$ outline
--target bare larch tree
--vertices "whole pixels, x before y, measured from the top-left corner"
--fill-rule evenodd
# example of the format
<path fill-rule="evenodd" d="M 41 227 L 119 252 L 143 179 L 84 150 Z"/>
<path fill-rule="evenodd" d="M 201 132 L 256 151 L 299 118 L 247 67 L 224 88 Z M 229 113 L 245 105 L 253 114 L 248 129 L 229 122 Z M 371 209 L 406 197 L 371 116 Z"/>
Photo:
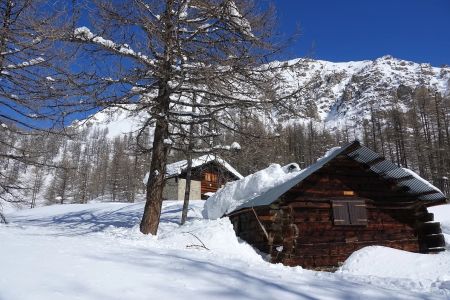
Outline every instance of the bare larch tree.
<path fill-rule="evenodd" d="M 147 186 L 146 204 L 140 227 L 142 234 L 156 234 L 160 218 L 165 174 L 168 155 L 171 150 L 186 150 L 193 139 L 190 152 L 205 152 L 223 147 L 218 142 L 219 132 L 217 128 L 226 128 L 233 130 L 236 124 L 236 110 L 266 109 L 286 96 L 280 91 L 283 78 L 277 76 L 280 65 L 275 63 L 267 64 L 269 57 L 278 52 L 281 46 L 274 43 L 274 14 L 272 8 L 264 8 L 249 1 L 213 0 L 177 0 L 155 1 L 135 0 L 125 2 L 96 0 L 92 21 L 96 33 L 84 26 L 76 28 L 69 38 L 74 42 L 83 44 L 98 65 L 100 56 L 104 62 L 111 63 L 110 56 L 120 57 L 122 61 L 114 59 L 116 66 L 99 68 L 96 79 L 104 92 L 97 94 L 102 103 L 128 103 L 140 99 L 136 109 L 148 111 L 148 119 L 142 122 L 142 132 L 149 127 L 154 128 L 151 164 Z M 193 125 L 197 126 L 195 132 L 188 130 Z"/>

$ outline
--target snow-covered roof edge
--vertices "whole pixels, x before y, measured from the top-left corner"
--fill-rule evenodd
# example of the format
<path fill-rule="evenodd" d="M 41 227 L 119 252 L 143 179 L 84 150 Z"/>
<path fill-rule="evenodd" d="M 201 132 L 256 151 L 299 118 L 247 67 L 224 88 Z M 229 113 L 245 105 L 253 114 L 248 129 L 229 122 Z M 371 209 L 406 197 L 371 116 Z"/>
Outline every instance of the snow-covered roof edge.
<path fill-rule="evenodd" d="M 273 188 L 262 194 L 254 198 L 238 207 L 233 211 L 236 211 L 245 208 L 269 205 L 278 199 L 282 195 L 294 186 L 321 168 L 327 163 L 337 156 L 342 153 L 353 145 L 355 144 L 350 142 L 350 144 L 340 147 L 333 148 L 332 151 L 328 151 L 325 156 L 320 159 L 315 163 L 304 169 L 296 176 L 278 186 Z"/>
<path fill-rule="evenodd" d="M 341 147 L 334 148 L 327 152 L 326 155 L 294 177 L 287 181 L 248 201 L 236 208 L 233 212 L 245 208 L 269 205 L 278 199 L 282 195 L 299 183 L 320 169 L 325 165 L 341 154 L 345 154 L 349 157 L 361 163 L 366 163 L 382 157 L 377 154 L 365 146 L 361 145 L 359 141 L 356 140 Z M 411 194 L 425 193 L 425 195 L 418 196 L 418 200 L 430 201 L 437 203 L 446 199 L 445 195 L 437 188 L 414 172 L 413 178 L 409 180 L 398 183 L 399 186 L 408 187 Z M 412 171 L 399 167 L 393 163 L 384 159 L 370 167 L 371 170 L 386 179 L 402 178 L 412 174 Z M 426 194 L 433 191 L 435 193 Z"/>
<path fill-rule="evenodd" d="M 192 168 L 196 168 L 211 162 L 216 162 L 239 179 L 241 179 L 244 177 L 240 173 L 227 162 L 223 159 L 217 155 L 211 154 L 207 154 L 191 160 L 192 161 Z M 179 175 L 185 171 L 187 167 L 187 160 L 180 160 L 182 161 L 175 162 L 167 165 L 166 170 L 166 178 L 170 178 Z"/>
<path fill-rule="evenodd" d="M 242 179 L 243 177 L 240 173 L 227 162 L 223 159 L 217 155 L 207 154 L 194 159 L 192 159 L 192 168 L 196 168 L 211 162 L 215 162 L 220 165 L 239 179 Z M 166 179 L 175 177 L 181 174 L 186 170 L 187 166 L 187 160 L 183 160 L 176 162 L 166 165 Z M 142 181 L 145 183 L 147 182 L 149 173 L 147 173 Z"/>

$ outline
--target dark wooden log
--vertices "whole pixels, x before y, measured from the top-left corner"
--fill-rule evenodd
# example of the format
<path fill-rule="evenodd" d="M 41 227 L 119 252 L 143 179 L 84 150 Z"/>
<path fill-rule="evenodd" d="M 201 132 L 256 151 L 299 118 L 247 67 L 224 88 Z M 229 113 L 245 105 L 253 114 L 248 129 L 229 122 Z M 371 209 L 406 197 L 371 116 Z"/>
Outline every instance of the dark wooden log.
<path fill-rule="evenodd" d="M 441 234 L 432 234 L 430 235 L 425 235 L 423 239 L 426 244 L 428 248 L 433 248 L 444 247 L 445 245 L 445 240 L 443 235 Z"/>
<path fill-rule="evenodd" d="M 441 227 L 439 222 L 428 222 L 426 223 L 422 223 L 418 229 L 420 233 L 424 235 L 437 234 L 442 233 Z"/>

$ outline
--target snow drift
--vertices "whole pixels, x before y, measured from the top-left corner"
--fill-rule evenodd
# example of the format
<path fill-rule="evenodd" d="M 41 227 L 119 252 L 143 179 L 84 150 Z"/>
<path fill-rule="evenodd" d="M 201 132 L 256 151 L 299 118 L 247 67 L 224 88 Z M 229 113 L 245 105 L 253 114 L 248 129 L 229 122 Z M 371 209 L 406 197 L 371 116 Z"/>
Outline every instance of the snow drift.
<path fill-rule="evenodd" d="M 336 273 L 364 276 L 370 276 L 407 279 L 411 282 L 415 282 L 425 287 L 430 287 L 434 286 L 438 288 L 447 289 L 450 287 L 450 259 L 448 251 L 437 254 L 423 254 L 413 253 L 381 246 L 373 246 L 363 248 L 355 252 L 347 259 L 342 267 Z"/>

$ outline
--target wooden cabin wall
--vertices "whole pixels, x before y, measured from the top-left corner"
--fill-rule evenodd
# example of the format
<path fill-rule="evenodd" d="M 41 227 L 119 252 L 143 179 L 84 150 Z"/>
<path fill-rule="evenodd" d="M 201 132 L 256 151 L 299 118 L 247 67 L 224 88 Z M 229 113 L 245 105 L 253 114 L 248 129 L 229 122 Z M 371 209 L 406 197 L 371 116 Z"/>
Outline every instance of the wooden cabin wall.
<path fill-rule="evenodd" d="M 374 245 L 386 246 L 413 252 L 419 252 L 419 242 L 414 223 L 409 221 L 406 216 L 414 214 L 414 210 L 399 210 L 389 209 L 389 211 L 382 209 L 374 202 L 366 199 L 368 226 L 334 225 L 331 203 L 327 201 L 319 201 L 305 198 L 300 201 L 289 204 L 283 208 L 291 218 L 290 226 L 296 228 L 296 235 L 291 237 L 285 236 L 286 240 L 293 240 L 287 243 L 291 248 L 286 247 L 285 254 L 280 261 L 287 265 L 300 265 L 307 268 L 336 267 L 346 260 L 353 252 L 367 246 Z"/>
<path fill-rule="evenodd" d="M 237 214 L 228 216 L 233 225 L 235 231 L 237 235 L 255 248 L 264 253 L 270 254 L 272 250 L 271 244 L 260 225 L 262 225 L 269 233 L 273 232 L 272 226 L 276 218 L 272 215 L 270 215 L 270 207 L 258 207 L 253 209 L 256 211 L 254 213 L 252 209 L 248 209 L 241 211 Z M 258 217 L 258 219 L 256 218 L 255 213 Z"/>
<path fill-rule="evenodd" d="M 248 208 L 229 216 L 235 227 L 237 235 L 261 251 L 270 254 L 273 262 L 281 262 L 286 265 L 294 266 L 299 265 L 306 268 L 317 269 L 336 268 L 355 251 L 367 246 L 376 245 L 385 246 L 412 252 L 427 252 L 430 245 L 425 238 L 431 233 L 423 230 L 425 222 L 432 221 L 433 217 L 427 211 L 423 203 L 394 189 L 392 185 L 381 180 L 357 164 L 342 160 L 338 164 L 330 165 L 293 188 L 270 206 L 254 207 L 258 217 L 268 233 L 268 239 L 263 233 L 253 211 Z M 358 201 L 365 200 L 367 216 L 367 225 L 358 226 L 350 225 L 335 225 L 333 221 L 332 200 Z M 281 252 L 276 249 L 282 247 Z"/>
<path fill-rule="evenodd" d="M 332 206 L 329 200 L 306 199 L 283 205 L 255 209 L 261 223 L 267 230 L 269 238 L 266 237 L 253 212 L 249 210 L 230 216 L 231 221 L 238 236 L 259 250 L 265 253 L 270 253 L 273 262 L 280 262 L 286 265 L 293 266 L 299 265 L 306 268 L 315 269 L 324 269 L 336 267 L 346 260 L 353 252 L 366 246 L 379 245 L 414 252 L 420 252 L 420 247 L 417 231 L 412 220 L 408 220 L 410 214 L 414 214 L 414 210 L 394 209 L 385 210 L 372 201 L 367 199 L 367 208 L 368 226 L 337 226 L 333 224 Z M 283 247 L 282 251 L 277 250 L 281 246 Z"/>

